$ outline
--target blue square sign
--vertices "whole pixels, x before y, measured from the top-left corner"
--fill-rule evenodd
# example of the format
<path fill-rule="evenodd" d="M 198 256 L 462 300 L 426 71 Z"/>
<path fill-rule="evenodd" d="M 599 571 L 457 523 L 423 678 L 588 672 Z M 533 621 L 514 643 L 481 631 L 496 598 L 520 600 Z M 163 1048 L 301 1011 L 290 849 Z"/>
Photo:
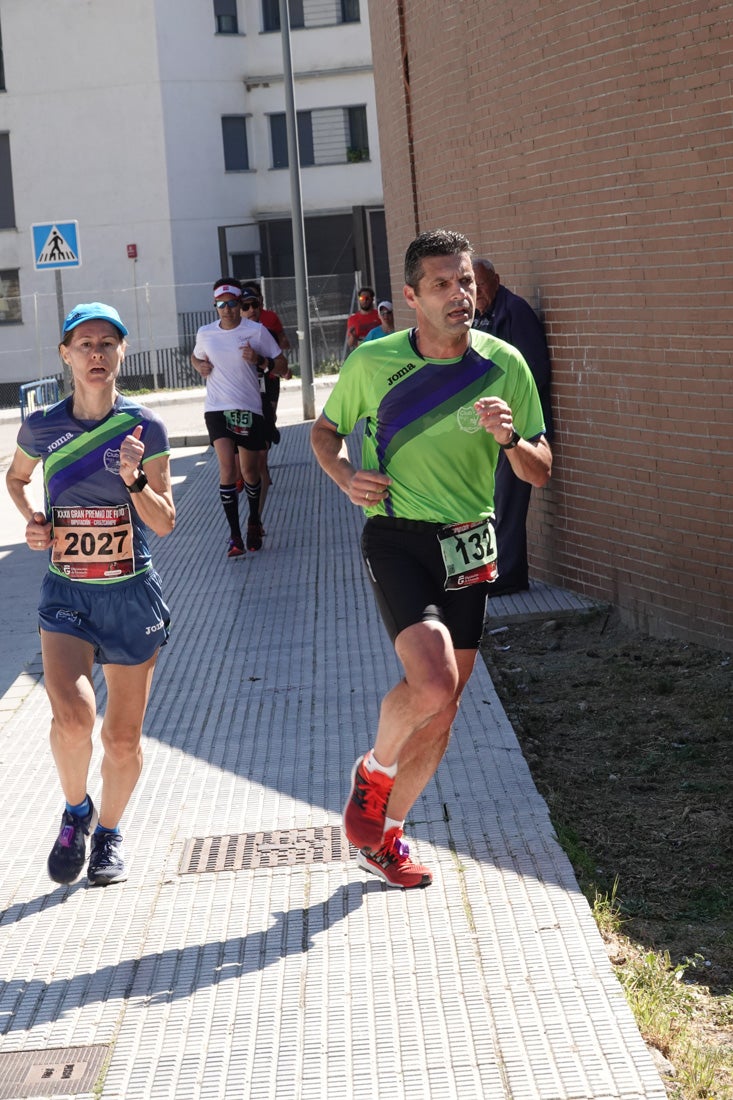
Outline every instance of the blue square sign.
<path fill-rule="evenodd" d="M 58 221 L 49 223 L 39 223 L 31 225 L 33 244 L 34 265 L 36 270 L 79 267 L 81 263 L 78 235 L 78 221 Z"/>

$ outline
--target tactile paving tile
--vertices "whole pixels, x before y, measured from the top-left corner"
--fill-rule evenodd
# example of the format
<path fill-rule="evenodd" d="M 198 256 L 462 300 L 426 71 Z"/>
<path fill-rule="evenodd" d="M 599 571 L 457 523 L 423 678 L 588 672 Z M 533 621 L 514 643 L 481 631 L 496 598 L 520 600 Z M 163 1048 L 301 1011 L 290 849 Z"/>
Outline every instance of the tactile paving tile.
<path fill-rule="evenodd" d="M 129 882 L 104 890 L 53 887 L 45 876 L 45 861 L 62 806 L 47 741 L 49 714 L 42 683 L 26 682 L 14 707 L 0 713 L 2 760 L 8 795 L 18 809 L 7 822 L 0 854 L 0 1052 L 99 1044 L 113 1045 L 100 1100 L 232 1098 L 452 1100 L 664 1100 L 665 1092 L 611 969 L 605 950 L 486 671 L 480 663 L 465 694 L 446 759 L 410 814 L 409 837 L 414 856 L 434 869 L 434 883 L 427 890 L 391 891 L 350 861 L 180 874 L 181 860 L 190 838 L 339 827 L 351 765 L 372 741 L 382 694 L 401 675 L 368 591 L 358 547 L 361 518 L 310 457 L 307 426 L 286 428 L 272 456 L 264 551 L 229 562 L 215 460 L 209 453 L 177 490 L 177 531 L 153 547 L 173 615 L 173 639 L 160 656 L 144 736 L 145 767 L 123 823 L 131 860 Z M 91 794 L 98 791 L 98 744 Z"/>

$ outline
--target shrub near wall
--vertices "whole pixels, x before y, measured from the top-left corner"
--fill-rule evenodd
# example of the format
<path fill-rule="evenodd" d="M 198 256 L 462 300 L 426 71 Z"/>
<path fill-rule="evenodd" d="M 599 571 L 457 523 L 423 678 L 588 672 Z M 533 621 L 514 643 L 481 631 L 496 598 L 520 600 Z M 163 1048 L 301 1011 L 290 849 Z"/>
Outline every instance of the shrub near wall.
<path fill-rule="evenodd" d="M 442 224 L 467 230 L 478 251 L 493 258 L 504 282 L 543 310 L 553 357 L 556 426 L 554 478 L 546 489 L 535 494 L 531 523 L 533 574 L 617 604 L 628 620 L 652 631 L 733 648 L 733 506 L 732 281 L 730 195 L 733 173 L 729 98 L 731 86 L 728 8 L 704 3 L 503 3 L 376 0 L 371 19 L 390 249 L 396 286 L 404 248 L 414 231 Z M 403 78 L 403 46 L 409 69 L 409 86 Z"/>

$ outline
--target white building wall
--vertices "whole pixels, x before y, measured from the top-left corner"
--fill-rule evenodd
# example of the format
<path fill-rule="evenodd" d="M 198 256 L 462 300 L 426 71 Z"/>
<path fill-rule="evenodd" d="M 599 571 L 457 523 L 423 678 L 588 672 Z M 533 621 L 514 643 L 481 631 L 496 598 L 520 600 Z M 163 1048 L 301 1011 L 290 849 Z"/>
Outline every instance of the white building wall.
<path fill-rule="evenodd" d="M 260 0 L 238 0 L 239 35 L 214 35 L 213 2 L 201 2 L 193 18 L 181 20 L 177 0 L 157 0 L 159 59 L 164 109 L 176 281 L 190 288 L 178 294 L 183 309 L 208 308 L 210 294 L 200 283 L 212 283 L 220 274 L 218 228 L 291 215 L 290 172 L 272 169 L 269 115 L 286 111 L 281 34 L 262 31 Z M 307 167 L 300 173 L 304 214 L 344 213 L 359 205 L 380 206 L 383 202 L 367 2 L 361 0 L 361 23 L 293 29 L 290 36 L 297 110 L 366 104 L 371 160 L 362 163 Z M 250 172 L 225 172 L 221 133 L 222 115 L 247 115 Z M 258 251 L 260 233 L 254 228 L 227 232 L 229 252 Z M 341 7 L 332 0 L 315 0 L 305 11 L 306 20 L 325 18 Z"/>
<path fill-rule="evenodd" d="M 262 32 L 260 0 L 238 0 L 239 35 L 216 35 L 213 0 L 125 0 L 124 5 L 90 0 L 0 0 L 6 91 L 0 94 L 0 131 L 9 131 L 17 229 L 0 230 L 0 269 L 19 269 L 24 322 L 0 327 L 0 380 L 30 380 L 58 371 L 59 318 L 54 273 L 34 270 L 30 226 L 35 222 L 78 220 L 82 267 L 62 272 L 64 311 L 83 300 L 103 299 L 117 306 L 131 330 L 131 349 L 174 346 L 178 333 L 177 311 L 210 307 L 210 285 L 220 274 L 218 226 L 252 225 L 228 234 L 229 251 L 257 251 L 259 219 L 290 216 L 289 171 L 272 169 L 268 114 L 285 110 L 281 35 Z M 381 206 L 382 192 L 366 0 L 361 0 L 361 23 L 293 30 L 291 40 L 298 110 L 366 104 L 370 150 L 368 162 L 305 168 L 302 173 L 304 213 L 349 212 L 354 205 Z M 250 172 L 225 172 L 221 116 L 247 114 Z M 334 0 L 309 0 L 307 20 L 319 20 Z M 128 259 L 127 244 L 137 244 L 138 260 Z"/>
<path fill-rule="evenodd" d="M 81 301 L 107 296 L 117 306 L 137 339 L 141 327 L 161 335 L 170 326 L 173 292 L 157 293 L 151 324 L 134 284 L 171 285 L 171 231 L 165 163 L 162 107 L 158 81 L 153 10 L 148 0 L 126 0 L 125 5 L 102 5 L 83 0 L 40 0 L 31 4 L 17 2 L 1 5 L 6 92 L 0 95 L 0 129 L 10 132 L 16 230 L 0 230 L 0 268 L 19 268 L 24 323 L 0 327 L 0 379 L 32 378 L 58 371 L 59 314 L 54 272 L 34 270 L 30 225 L 34 223 L 58 220 L 77 220 L 82 266 L 62 271 L 64 310 Z M 135 268 L 127 257 L 126 244 L 140 242 L 140 258 Z M 39 329 L 33 320 L 37 308 Z"/>

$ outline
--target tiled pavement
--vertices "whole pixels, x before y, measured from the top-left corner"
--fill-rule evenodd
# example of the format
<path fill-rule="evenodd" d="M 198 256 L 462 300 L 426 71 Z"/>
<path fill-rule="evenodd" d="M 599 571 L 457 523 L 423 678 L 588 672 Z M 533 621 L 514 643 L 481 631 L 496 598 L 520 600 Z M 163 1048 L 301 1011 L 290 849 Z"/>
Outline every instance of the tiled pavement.
<path fill-rule="evenodd" d="M 103 889 L 53 887 L 44 870 L 62 806 L 47 741 L 49 713 L 37 661 L 17 679 L 0 703 L 0 748 L 6 813 L 0 849 L 0 1099 L 50 1095 L 123 1100 L 212 1098 L 311 1100 L 662 1100 L 666 1094 L 620 990 L 588 908 L 555 836 L 509 723 L 480 661 L 469 685 L 446 758 L 414 810 L 408 831 L 415 855 L 435 871 L 429 890 L 392 891 L 358 869 L 340 832 L 340 814 L 353 758 L 370 744 L 381 695 L 399 674 L 366 586 L 358 553 L 359 515 L 314 464 L 303 424 L 285 428 L 274 458 L 265 550 L 235 562 L 227 561 L 214 458 L 207 451 L 177 492 L 177 531 L 154 548 L 173 614 L 174 637 L 161 655 L 146 725 L 144 773 L 123 823 L 132 860 L 128 883 Z M 492 602 L 493 615 L 569 609 L 583 602 L 543 585 L 526 595 Z M 90 793 L 98 792 L 98 759 L 95 755 Z"/>

